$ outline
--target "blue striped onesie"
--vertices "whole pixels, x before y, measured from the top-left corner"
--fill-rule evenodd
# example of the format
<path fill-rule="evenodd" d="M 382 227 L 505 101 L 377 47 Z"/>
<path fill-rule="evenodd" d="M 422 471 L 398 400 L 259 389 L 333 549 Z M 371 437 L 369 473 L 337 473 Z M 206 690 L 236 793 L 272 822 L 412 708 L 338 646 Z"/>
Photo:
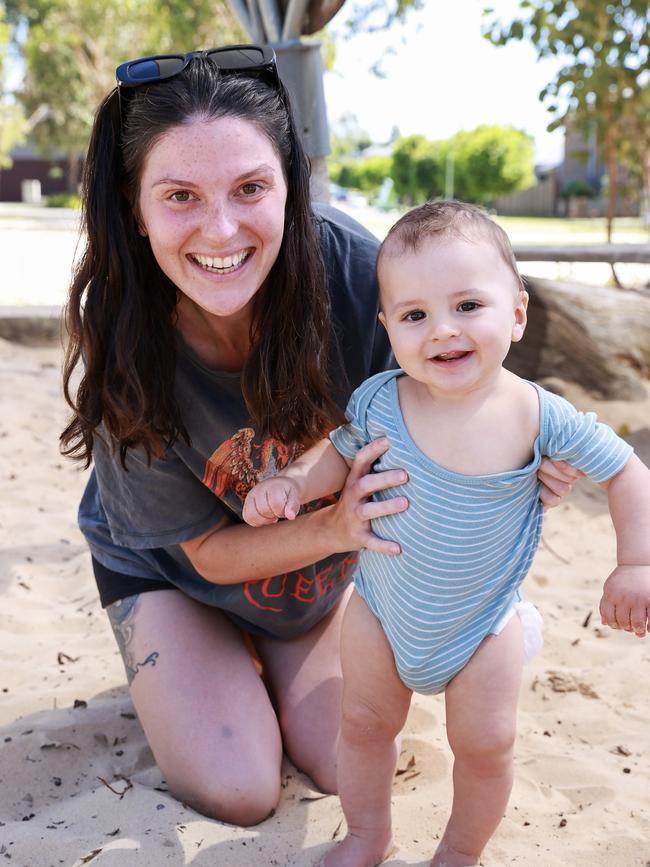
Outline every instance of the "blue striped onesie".
<path fill-rule="evenodd" d="M 389 439 L 389 448 L 375 465 L 377 471 L 401 468 L 408 472 L 408 482 L 376 493 L 377 500 L 403 495 L 410 501 L 407 511 L 372 520 L 375 535 L 400 542 L 402 553 L 392 557 L 365 549 L 361 551 L 355 581 L 356 589 L 379 620 L 392 647 L 398 672 L 406 687 L 423 694 L 439 693 L 464 666 L 481 643 L 518 598 L 518 589 L 529 568 L 541 535 L 543 513 L 536 474 L 543 456 L 565 460 L 599 483 L 617 474 L 627 462 L 633 449 L 608 427 L 598 422 L 594 413 L 580 413 L 564 399 L 532 383 L 538 394 L 540 409 L 540 432 L 535 441 L 533 460 L 522 469 L 472 477 L 442 468 L 420 451 L 408 433 L 399 405 L 397 382 L 402 370 L 389 370 L 371 377 L 352 394 L 346 413 L 348 423 L 329 434 L 337 451 L 350 460 L 364 444 L 384 435 Z"/>

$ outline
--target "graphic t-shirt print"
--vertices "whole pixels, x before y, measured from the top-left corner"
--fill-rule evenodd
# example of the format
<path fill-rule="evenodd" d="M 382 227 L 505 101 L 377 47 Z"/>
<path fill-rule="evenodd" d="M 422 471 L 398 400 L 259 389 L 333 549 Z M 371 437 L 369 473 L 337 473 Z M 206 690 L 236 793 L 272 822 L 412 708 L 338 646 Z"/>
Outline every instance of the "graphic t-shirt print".
<path fill-rule="evenodd" d="M 255 429 L 248 427 L 239 430 L 231 437 L 218 446 L 206 462 L 202 482 L 235 513 L 241 515 L 243 503 L 248 492 L 257 482 L 276 474 L 305 450 L 301 444 L 287 445 L 271 437 L 255 443 Z M 296 603 L 313 604 L 346 580 L 355 565 L 356 559 L 335 557 L 332 562 L 323 563 L 318 573 L 312 568 L 246 582 L 242 586 L 244 598 L 255 608 L 274 613 L 282 613 L 288 605 L 295 607 Z M 335 495 L 306 505 L 302 509 L 309 510 L 316 509 L 335 500 Z"/>
<path fill-rule="evenodd" d="M 255 443 L 255 432 L 253 428 L 247 427 L 239 430 L 231 437 L 219 445 L 206 462 L 203 479 L 203 483 L 221 499 L 237 514 L 241 514 L 243 502 L 248 492 L 257 482 L 274 475 L 302 452 L 303 448 L 295 444 L 287 445 L 274 438 L 270 437 Z"/>

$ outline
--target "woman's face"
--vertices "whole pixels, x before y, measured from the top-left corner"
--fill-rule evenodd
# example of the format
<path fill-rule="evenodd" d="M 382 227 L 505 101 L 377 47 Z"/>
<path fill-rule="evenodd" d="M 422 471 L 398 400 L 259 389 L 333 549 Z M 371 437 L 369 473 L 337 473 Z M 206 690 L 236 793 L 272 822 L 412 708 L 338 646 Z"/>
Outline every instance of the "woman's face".
<path fill-rule="evenodd" d="M 213 120 L 197 119 L 169 130 L 153 147 L 146 158 L 141 178 L 138 206 L 138 221 L 162 270 L 190 302 L 215 317 L 241 317 L 249 314 L 252 300 L 266 279 L 276 259 L 282 242 L 287 188 L 280 159 L 269 139 L 252 123 L 231 116 Z"/>

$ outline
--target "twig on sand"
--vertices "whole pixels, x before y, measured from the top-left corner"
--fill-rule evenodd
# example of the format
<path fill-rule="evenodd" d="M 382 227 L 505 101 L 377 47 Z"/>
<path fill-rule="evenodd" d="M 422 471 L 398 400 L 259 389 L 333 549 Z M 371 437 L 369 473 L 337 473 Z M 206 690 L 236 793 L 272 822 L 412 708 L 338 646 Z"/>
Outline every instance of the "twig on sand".
<path fill-rule="evenodd" d="M 541 540 L 542 546 L 546 548 L 552 555 L 562 562 L 566 564 L 570 564 L 570 560 L 567 559 L 555 551 L 550 545 L 546 539 L 542 535 Z"/>
<path fill-rule="evenodd" d="M 130 780 L 124 777 L 118 778 L 126 783 L 125 788 L 121 792 L 112 787 L 104 778 L 98 776 L 97 779 L 105 785 L 110 791 L 119 796 L 120 800 L 128 790 L 133 788 L 133 785 Z"/>
<path fill-rule="evenodd" d="M 94 850 L 87 855 L 81 858 L 80 861 L 81 864 L 86 864 L 92 860 L 104 850 L 101 847 Z"/>

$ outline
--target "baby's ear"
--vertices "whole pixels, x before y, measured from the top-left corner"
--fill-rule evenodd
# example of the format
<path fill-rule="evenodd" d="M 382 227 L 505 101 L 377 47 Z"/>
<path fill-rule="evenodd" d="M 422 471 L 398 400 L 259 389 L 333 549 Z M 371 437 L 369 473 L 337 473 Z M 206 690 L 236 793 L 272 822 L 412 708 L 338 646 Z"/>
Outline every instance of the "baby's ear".
<path fill-rule="evenodd" d="M 519 342 L 523 337 L 527 321 L 527 309 L 529 297 L 525 290 L 520 290 L 514 312 L 514 320 L 511 337 L 511 342 Z"/>
<path fill-rule="evenodd" d="M 378 318 L 382 325 L 386 328 L 386 321 L 384 313 L 380 310 L 378 314 Z"/>

